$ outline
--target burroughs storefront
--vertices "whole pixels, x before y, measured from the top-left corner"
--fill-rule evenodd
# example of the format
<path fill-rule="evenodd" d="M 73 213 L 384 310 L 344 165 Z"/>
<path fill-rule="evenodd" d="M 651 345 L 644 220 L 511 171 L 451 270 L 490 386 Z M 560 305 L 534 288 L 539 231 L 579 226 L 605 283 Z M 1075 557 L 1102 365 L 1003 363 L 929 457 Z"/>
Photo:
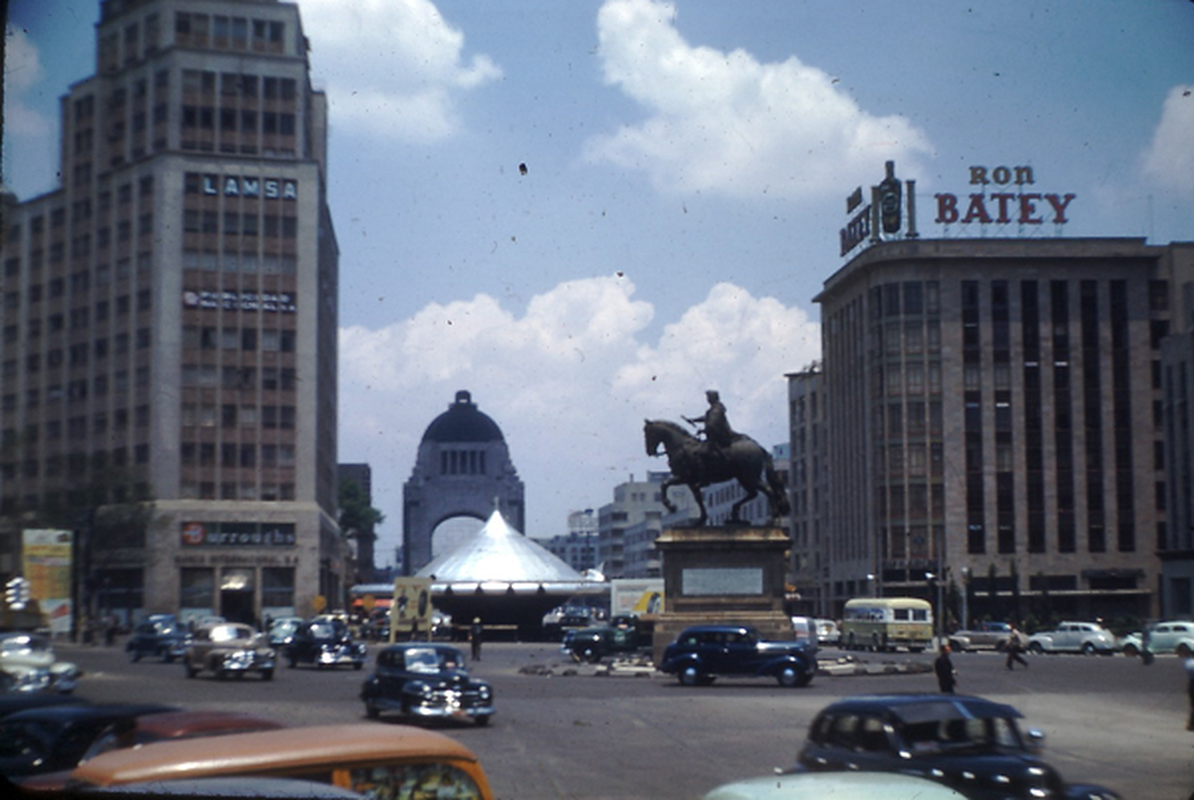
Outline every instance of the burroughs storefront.
<path fill-rule="evenodd" d="M 217 615 L 233 620 L 258 624 L 267 617 L 289 616 L 296 613 L 295 585 L 298 562 L 297 535 L 294 523 L 220 522 L 189 521 L 182 524 L 180 530 L 180 549 L 176 559 L 179 581 L 178 615 L 184 621 Z"/>

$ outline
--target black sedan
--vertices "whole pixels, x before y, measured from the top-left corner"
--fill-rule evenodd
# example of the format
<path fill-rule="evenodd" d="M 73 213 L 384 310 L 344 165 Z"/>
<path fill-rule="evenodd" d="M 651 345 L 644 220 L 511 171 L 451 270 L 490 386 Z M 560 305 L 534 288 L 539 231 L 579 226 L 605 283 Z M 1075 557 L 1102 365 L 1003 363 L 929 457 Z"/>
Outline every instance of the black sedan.
<path fill-rule="evenodd" d="M 318 668 L 339 666 L 347 664 L 358 670 L 362 669 L 367 657 L 367 645 L 353 640 L 347 624 L 338 619 L 317 619 L 298 626 L 286 651 L 289 666 L 294 667 L 300 664 L 313 664 Z"/>
<path fill-rule="evenodd" d="M 173 615 L 151 615 L 135 627 L 126 645 L 126 652 L 130 660 L 135 663 L 142 658 L 156 658 L 168 663 L 182 657 L 185 652 L 189 636 L 187 631 L 177 621 Z"/>
<path fill-rule="evenodd" d="M 493 691 L 488 683 L 471 678 L 463 667 L 463 657 L 459 650 L 449 645 L 413 642 L 391 645 L 378 652 L 375 672 L 362 686 L 361 694 L 367 717 L 377 718 L 382 711 L 396 711 L 410 717 L 426 718 L 471 719 L 478 725 L 487 725 L 494 712 Z"/>
<path fill-rule="evenodd" d="M 72 769 L 97 739 L 112 728 L 128 724 L 143 715 L 177 711 L 175 707 L 157 704 L 63 704 L 25 710 L 8 715 L 0 723 L 0 775 L 15 781 L 32 776 Z"/>
<path fill-rule="evenodd" d="M 894 772 L 925 777 L 946 785 L 973 800 L 1051 797 L 1114 799 L 1120 795 L 1103 787 L 1066 783 L 1058 772 L 1037 755 L 1044 737 L 1036 731 L 1022 732 L 1017 724 L 1022 715 L 1012 706 L 972 696 L 928 694 L 862 696 L 840 700 L 823 709 L 812 722 L 806 743 L 799 753 L 794 771 L 873 772 Z"/>

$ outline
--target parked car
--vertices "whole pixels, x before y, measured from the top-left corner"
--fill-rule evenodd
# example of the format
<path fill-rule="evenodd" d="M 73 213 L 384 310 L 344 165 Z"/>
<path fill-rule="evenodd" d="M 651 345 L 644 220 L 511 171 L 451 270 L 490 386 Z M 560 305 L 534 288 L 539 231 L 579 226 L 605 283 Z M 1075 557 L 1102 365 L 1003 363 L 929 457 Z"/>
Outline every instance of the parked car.
<path fill-rule="evenodd" d="M 109 751 L 129 747 L 137 747 L 161 741 L 264 730 L 272 730 L 284 727 L 282 723 L 266 718 L 234 712 L 195 710 L 165 710 L 160 712 L 146 713 L 117 717 L 101 731 L 77 762 L 62 770 L 40 773 L 22 780 L 22 787 L 34 791 L 61 792 L 65 787 L 72 770 L 78 764 Z"/>
<path fill-rule="evenodd" d="M 630 652 L 638 649 L 641 640 L 637 618 L 633 615 L 621 615 L 613 618 L 610 625 L 565 630 L 560 652 L 579 662 L 595 662 L 609 654 Z"/>
<path fill-rule="evenodd" d="M 271 646 L 281 652 L 285 652 L 293 640 L 294 633 L 305 621 L 302 617 L 294 616 L 287 616 L 275 619 L 271 622 L 268 633 Z"/>
<path fill-rule="evenodd" d="M 564 605 L 556 608 L 544 615 L 542 625 L 545 635 L 549 638 L 561 638 L 567 630 L 593 626 L 594 619 L 592 609 L 581 606 Z"/>
<path fill-rule="evenodd" d="M 378 718 L 383 711 L 397 711 L 409 717 L 428 718 L 470 718 L 479 726 L 487 725 L 495 711 L 493 689 L 487 682 L 472 678 L 464 667 L 464 660 L 460 651 L 451 645 L 414 642 L 390 645 L 378 653 L 374 673 L 362 684 L 361 695 L 368 718 Z"/>
<path fill-rule="evenodd" d="M 817 667 L 815 642 L 763 640 L 758 631 L 750 626 L 724 625 L 703 625 L 688 628 L 665 648 L 659 670 L 667 674 L 675 674 L 681 683 L 688 686 L 710 684 L 717 676 L 772 677 L 782 686 L 798 687 L 810 684 Z"/>
<path fill-rule="evenodd" d="M 827 798 L 838 800 L 966 800 L 964 795 L 925 778 L 909 775 L 841 772 L 837 773 L 793 773 L 763 776 L 737 781 L 720 786 L 706 794 L 702 800 L 823 800 Z"/>
<path fill-rule="evenodd" d="M 895 694 L 847 698 L 828 705 L 814 719 L 793 771 L 822 772 L 872 772 L 914 774 L 930 778 L 974 800 L 1056 797 L 1117 799 L 1120 795 L 1104 787 L 1069 783 L 1038 755 L 1044 738 L 1038 731 L 1021 732 L 1018 721 L 1022 716 L 1014 707 L 973 696 L 930 694 Z"/>
<path fill-rule="evenodd" d="M 1149 641 L 1148 650 L 1154 654 L 1174 653 L 1186 659 L 1194 653 L 1194 622 L 1185 621 L 1158 622 L 1149 629 Z M 1121 644 L 1124 655 L 1137 656 L 1144 650 L 1142 632 L 1133 632 L 1123 638 Z"/>
<path fill-rule="evenodd" d="M 231 675 L 241 676 L 255 671 L 264 680 L 271 680 L 276 666 L 276 651 L 269 645 L 267 637 L 246 624 L 238 623 L 220 623 L 215 625 L 199 627 L 195 630 L 183 656 L 183 661 L 187 678 L 192 678 L 205 670 L 213 673 L 221 680 Z"/>
<path fill-rule="evenodd" d="M 7 691 L 28 692 L 50 691 L 68 694 L 76 689 L 81 672 L 75 664 L 58 660 L 49 639 L 44 635 L 21 632 L 0 633 L 0 671 L 9 676 Z"/>
<path fill-rule="evenodd" d="M 146 657 L 158 658 L 165 663 L 169 663 L 183 656 L 190 634 L 180 625 L 172 614 L 156 614 L 150 616 L 135 626 L 126 646 L 126 652 L 130 660 L 135 663 Z"/>
<path fill-rule="evenodd" d="M 992 648 L 1001 651 L 1005 649 L 1012 634 L 1012 628 L 1009 623 L 987 621 L 976 624 L 973 628 L 959 630 L 949 635 L 948 640 L 953 650 L 960 652 L 983 648 Z"/>
<path fill-rule="evenodd" d="M 314 665 L 318 668 L 339 666 L 347 664 L 358 670 L 362 669 L 367 657 L 368 649 L 364 643 L 353 641 L 348 625 L 342 620 L 329 618 L 313 620 L 302 624 L 296 628 L 286 652 L 289 667 L 295 667 L 301 663 Z"/>
<path fill-rule="evenodd" d="M 1035 654 L 1046 653 L 1073 652 L 1086 655 L 1115 653 L 1119 648 L 1116 637 L 1097 622 L 1063 621 L 1056 630 L 1036 633 L 1028 637 L 1027 649 Z"/>
<path fill-rule="evenodd" d="M 184 778 L 189 780 L 220 776 L 253 778 L 264 776 L 311 780 L 359 792 L 364 796 L 393 798 L 450 797 L 472 800 L 493 800 L 492 789 L 476 755 L 467 746 L 439 733 L 405 725 L 345 724 L 292 728 L 159 743 L 140 748 L 127 748 L 104 753 L 81 764 L 72 774 L 67 789 L 119 786 Z"/>
<path fill-rule="evenodd" d="M 174 707 L 158 704 L 66 704 L 26 710 L 12 714 L 0 721 L 0 774 L 11 780 L 20 780 L 36 775 L 72 769 L 78 764 L 92 744 L 113 725 L 130 722 L 140 716 L 178 710 Z"/>

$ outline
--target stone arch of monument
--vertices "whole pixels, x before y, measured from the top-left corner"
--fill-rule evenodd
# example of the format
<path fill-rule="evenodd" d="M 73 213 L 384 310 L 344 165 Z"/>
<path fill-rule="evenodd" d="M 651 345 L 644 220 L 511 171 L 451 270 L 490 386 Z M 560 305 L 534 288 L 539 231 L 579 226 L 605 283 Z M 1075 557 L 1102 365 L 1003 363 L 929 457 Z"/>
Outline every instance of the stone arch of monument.
<path fill-rule="evenodd" d="M 417 460 L 411 476 L 403 487 L 403 514 L 404 574 L 413 575 L 432 559 L 432 535 L 439 524 L 453 517 L 467 516 L 487 520 L 496 508 L 517 530 L 525 530 L 525 488 L 510 458 L 508 448 L 499 426 L 473 403 L 470 391 L 457 391 L 453 403 L 428 426 L 419 445 Z"/>

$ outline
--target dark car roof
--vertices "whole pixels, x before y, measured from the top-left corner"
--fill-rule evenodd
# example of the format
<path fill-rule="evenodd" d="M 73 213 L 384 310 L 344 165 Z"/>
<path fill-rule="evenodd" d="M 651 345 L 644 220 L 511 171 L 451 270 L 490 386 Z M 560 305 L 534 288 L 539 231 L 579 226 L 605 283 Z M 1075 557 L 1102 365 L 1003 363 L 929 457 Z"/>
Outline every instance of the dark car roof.
<path fill-rule="evenodd" d="M 845 712 L 879 714 L 888 714 L 905 723 L 912 723 L 935 720 L 1008 717 L 1019 718 L 1023 715 L 1012 706 L 974 696 L 921 693 L 905 694 L 880 694 L 849 697 L 830 704 L 820 713 L 840 713 Z"/>
<path fill-rule="evenodd" d="M 13 714 L 32 709 L 38 709 L 51 706 L 66 705 L 78 706 L 88 703 L 82 698 L 53 692 L 35 693 L 18 692 L 0 695 L 0 719 L 6 718 Z"/>
<path fill-rule="evenodd" d="M 95 721 L 113 720 L 150 714 L 179 711 L 178 707 L 159 704 L 83 704 L 61 704 L 29 709 L 11 714 L 3 718 L 3 723 L 30 721 L 64 724 L 75 723 L 89 723 Z"/>

